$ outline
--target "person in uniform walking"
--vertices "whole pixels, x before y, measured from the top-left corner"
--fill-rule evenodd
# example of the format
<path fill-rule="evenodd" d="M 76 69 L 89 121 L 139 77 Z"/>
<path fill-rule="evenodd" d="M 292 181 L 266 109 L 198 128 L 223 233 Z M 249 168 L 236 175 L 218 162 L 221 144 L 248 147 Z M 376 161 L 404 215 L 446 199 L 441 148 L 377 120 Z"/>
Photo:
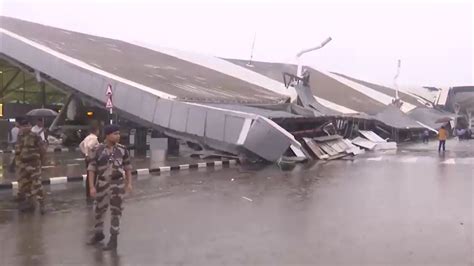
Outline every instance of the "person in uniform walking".
<path fill-rule="evenodd" d="M 103 231 L 105 214 L 110 205 L 111 216 L 110 239 L 104 250 L 117 250 L 117 237 L 119 233 L 120 221 L 123 209 L 122 205 L 124 193 L 132 191 L 132 177 L 131 172 L 132 168 L 128 151 L 125 146 L 119 144 L 120 137 L 119 126 L 115 125 L 109 125 L 104 128 L 106 138 L 104 143 L 100 144 L 93 149 L 90 155 L 90 160 L 88 168 L 89 176 L 90 196 L 96 199 L 95 216 L 94 235 L 87 244 L 93 245 L 97 244 L 105 238 Z M 93 182 L 96 176 L 97 177 L 95 185 Z"/>
<path fill-rule="evenodd" d="M 92 152 L 92 149 L 98 145 L 99 145 L 98 138 L 99 133 L 99 129 L 96 125 L 92 125 L 90 130 L 90 134 L 80 143 L 79 147 L 81 151 L 85 157 L 86 173 L 87 177 L 86 178 L 86 198 L 87 202 L 91 202 L 90 191 L 90 184 L 88 179 L 89 177 L 88 171 L 88 167 L 90 160 L 90 156 Z M 94 179 L 92 183 L 95 183 Z"/>
<path fill-rule="evenodd" d="M 27 119 L 22 119 L 20 123 L 21 127 L 18 137 L 17 144 L 15 148 L 15 158 L 18 182 L 19 188 L 18 192 L 19 210 L 22 211 L 34 211 L 36 202 L 38 202 L 42 215 L 45 212 L 44 195 L 41 179 L 41 173 L 42 165 L 45 160 L 45 149 L 44 144 L 40 136 L 31 131 L 31 125 Z"/>

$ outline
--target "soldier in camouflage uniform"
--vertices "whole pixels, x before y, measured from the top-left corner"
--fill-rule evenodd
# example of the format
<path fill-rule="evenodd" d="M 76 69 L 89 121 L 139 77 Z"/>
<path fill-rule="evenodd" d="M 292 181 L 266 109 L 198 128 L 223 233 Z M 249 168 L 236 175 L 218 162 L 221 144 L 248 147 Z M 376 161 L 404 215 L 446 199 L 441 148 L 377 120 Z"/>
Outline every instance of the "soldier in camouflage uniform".
<path fill-rule="evenodd" d="M 15 149 L 15 159 L 19 189 L 18 193 L 19 207 L 20 211 L 34 211 L 36 200 L 39 204 L 41 213 L 44 214 L 44 195 L 41 180 L 41 168 L 45 158 L 45 149 L 44 144 L 40 136 L 31 131 L 31 126 L 26 118 L 20 122 L 21 127 L 17 143 Z"/>
<path fill-rule="evenodd" d="M 90 161 L 88 166 L 90 187 L 90 196 L 96 199 L 95 216 L 95 224 L 94 228 L 95 234 L 89 242 L 89 244 L 94 245 L 102 241 L 105 237 L 103 232 L 105 214 L 110 204 L 111 216 L 110 240 L 103 250 L 115 250 L 117 247 L 117 237 L 119 233 L 120 218 L 123 210 L 122 204 L 124 192 L 131 192 L 132 188 L 132 177 L 131 172 L 132 168 L 128 150 L 124 146 L 119 144 L 120 136 L 119 127 L 115 125 L 109 125 L 104 128 L 104 132 L 106 136 L 105 143 L 100 144 L 93 149 L 90 156 Z M 95 175 L 97 177 L 95 185 L 94 183 Z"/>

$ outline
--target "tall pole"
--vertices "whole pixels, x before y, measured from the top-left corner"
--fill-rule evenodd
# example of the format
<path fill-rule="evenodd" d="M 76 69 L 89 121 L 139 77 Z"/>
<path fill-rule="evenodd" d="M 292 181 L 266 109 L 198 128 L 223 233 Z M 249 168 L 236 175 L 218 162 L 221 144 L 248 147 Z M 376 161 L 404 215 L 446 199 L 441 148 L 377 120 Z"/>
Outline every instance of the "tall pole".
<path fill-rule="evenodd" d="M 247 66 L 252 67 L 253 67 L 253 62 L 252 64 L 253 58 L 254 49 L 255 45 L 256 37 L 256 32 L 255 32 L 252 44 L 250 58 L 248 64 L 247 62 Z"/>
<path fill-rule="evenodd" d="M 114 124 L 113 123 L 113 108 L 111 108 L 109 109 L 110 113 L 110 125 Z"/>
<path fill-rule="evenodd" d="M 396 74 L 394 78 L 394 85 L 396 93 L 395 98 L 396 101 L 399 101 L 399 90 L 398 83 L 398 79 L 400 72 L 401 65 L 401 61 L 399 58 L 397 66 L 397 70 Z"/>
<path fill-rule="evenodd" d="M 314 51 L 322 48 L 323 47 L 333 39 L 330 37 L 327 38 L 327 39 L 323 41 L 320 45 L 312 48 L 305 49 L 299 52 L 296 56 L 298 64 L 297 73 L 297 75 L 298 77 L 302 77 L 302 67 L 301 56 L 312 51 Z"/>
<path fill-rule="evenodd" d="M 110 121 L 111 126 L 113 123 L 113 104 L 112 100 L 113 92 L 112 85 L 110 84 L 108 84 L 105 95 L 106 95 L 106 108 L 109 109 Z"/>

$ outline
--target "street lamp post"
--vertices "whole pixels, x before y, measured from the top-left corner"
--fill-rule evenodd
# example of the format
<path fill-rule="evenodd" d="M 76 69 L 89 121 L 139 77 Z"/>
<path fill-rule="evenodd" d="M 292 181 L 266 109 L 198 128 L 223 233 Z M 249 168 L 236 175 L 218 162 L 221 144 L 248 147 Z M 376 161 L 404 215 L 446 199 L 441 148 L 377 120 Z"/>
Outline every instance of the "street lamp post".
<path fill-rule="evenodd" d="M 330 37 L 329 37 L 325 40 L 319 45 L 315 47 L 307 49 L 305 49 L 299 52 L 296 56 L 298 64 L 297 72 L 297 76 L 300 77 L 302 77 L 302 67 L 301 56 L 312 51 L 320 49 L 323 47 L 333 39 Z"/>

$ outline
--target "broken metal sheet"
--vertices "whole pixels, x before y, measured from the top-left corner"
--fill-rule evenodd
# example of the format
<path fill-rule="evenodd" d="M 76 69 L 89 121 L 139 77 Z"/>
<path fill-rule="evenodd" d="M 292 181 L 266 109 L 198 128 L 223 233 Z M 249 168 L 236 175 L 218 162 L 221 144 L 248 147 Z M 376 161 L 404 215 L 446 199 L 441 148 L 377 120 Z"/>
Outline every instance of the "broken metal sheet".
<path fill-rule="evenodd" d="M 330 136 L 320 137 L 318 143 L 313 139 L 307 138 L 303 138 L 304 141 L 310 149 L 316 156 L 317 158 L 322 159 L 329 160 L 338 159 L 344 157 L 348 155 L 357 154 L 361 153 L 360 149 L 356 147 L 349 142 L 349 144 L 341 137 L 336 135 L 334 136 Z M 323 142 L 322 139 L 327 139 L 327 141 Z"/>
<path fill-rule="evenodd" d="M 267 108 L 263 108 L 238 104 L 206 104 L 206 105 L 224 109 L 232 110 L 242 112 L 250 113 L 263 116 L 271 119 L 280 118 L 299 118 L 303 117 L 302 115 L 292 114 L 291 112 L 287 111 L 284 105 L 271 105 L 275 107 L 271 109 Z"/>
<path fill-rule="evenodd" d="M 340 153 L 341 152 L 339 152 L 331 146 L 329 144 L 325 143 L 319 143 L 319 145 L 323 151 L 327 153 L 330 157 L 333 156 L 334 156 Z"/>
<path fill-rule="evenodd" d="M 359 137 L 356 138 L 352 140 L 352 142 L 355 145 L 369 150 L 373 150 L 377 144 L 369 140 Z"/>
<path fill-rule="evenodd" d="M 293 145 L 290 145 L 290 148 L 292 151 L 296 156 L 297 157 L 306 158 L 306 156 L 300 148 Z"/>
<path fill-rule="evenodd" d="M 386 142 L 386 140 L 382 139 L 382 138 L 372 131 L 368 131 L 360 130 L 359 133 L 365 137 L 367 139 L 373 142 L 378 143 L 382 142 Z"/>
<path fill-rule="evenodd" d="M 342 136 L 338 135 L 329 135 L 331 136 L 327 136 L 317 137 L 313 138 L 314 141 L 319 142 L 324 142 L 334 140 L 342 139 Z"/>
<path fill-rule="evenodd" d="M 330 158 L 329 157 L 329 155 L 328 155 L 320 148 L 318 144 L 313 141 L 312 139 L 308 138 L 303 138 L 303 140 L 307 146 L 308 146 L 311 151 L 317 158 L 322 160 Z"/>
<path fill-rule="evenodd" d="M 358 79 L 343 74 L 337 73 L 333 73 L 340 76 L 341 76 L 345 78 L 361 84 L 372 89 L 385 94 L 392 97 L 395 96 L 396 92 L 395 89 L 388 87 L 365 81 Z M 422 106 L 422 105 L 417 99 L 417 98 L 408 93 L 400 91 L 399 94 L 401 100 L 405 102 L 409 103 L 415 106 Z"/>
<path fill-rule="evenodd" d="M 325 115 L 336 115 L 341 114 L 341 113 L 326 107 L 321 104 L 316 100 L 310 87 L 306 86 L 303 85 L 303 82 L 299 82 L 295 87 L 296 93 L 297 91 L 298 98 L 304 108 L 311 109 L 315 110 L 315 114 L 316 116 Z"/>
<path fill-rule="evenodd" d="M 347 147 L 342 147 L 339 145 L 339 141 L 337 140 L 333 141 L 330 141 L 325 143 L 331 147 L 331 148 L 339 153 L 341 153 L 345 152 L 345 151 Z"/>
<path fill-rule="evenodd" d="M 437 130 L 433 128 L 418 121 L 417 121 L 420 125 L 435 133 L 439 133 L 438 132 Z"/>
<path fill-rule="evenodd" d="M 249 130 L 244 142 L 243 147 L 256 154 L 265 160 L 273 162 L 277 161 L 282 155 L 292 144 L 298 147 L 302 146 L 294 139 L 292 135 L 272 121 L 267 118 L 259 116 L 254 121 Z"/>
<path fill-rule="evenodd" d="M 330 146 L 341 154 L 345 154 L 346 155 L 348 154 L 355 155 L 363 153 L 363 150 L 353 145 L 349 140 L 340 138 L 342 139 L 340 139 L 330 142 Z"/>
<path fill-rule="evenodd" d="M 333 156 L 331 156 L 326 160 L 331 160 L 340 159 L 347 156 L 347 154 L 345 153 L 339 153 Z"/>
<path fill-rule="evenodd" d="M 351 148 L 350 146 L 346 145 L 346 142 L 345 144 L 344 139 L 341 139 L 337 141 L 336 145 L 340 147 L 343 151 L 346 151 Z"/>
<path fill-rule="evenodd" d="M 340 82 L 330 74 L 321 72 L 310 67 L 306 67 L 310 72 L 310 87 L 314 95 L 337 104 L 351 109 L 356 111 L 374 115 L 382 110 L 386 105 L 353 88 L 346 84 Z M 281 82 L 282 80 L 282 72 L 296 73 L 297 67 L 298 66 L 289 64 L 279 63 L 257 62 L 253 60 L 251 68 L 247 66 L 248 60 L 225 59 L 231 62 Z"/>
<path fill-rule="evenodd" d="M 346 139 L 343 139 L 343 141 L 349 148 L 345 151 L 348 153 L 352 153 L 350 154 L 357 155 L 363 154 L 366 152 L 362 149 L 361 149 L 353 144 L 350 140 Z"/>
<path fill-rule="evenodd" d="M 398 108 L 392 105 L 389 105 L 383 110 L 375 115 L 376 119 L 391 127 L 399 129 L 424 129 L 417 122 Z"/>
<path fill-rule="evenodd" d="M 442 111 L 434 108 L 420 107 L 409 112 L 408 115 L 423 125 L 428 129 L 437 131 L 441 125 L 436 123 L 435 121 L 443 117 L 447 117 L 448 116 L 453 118 L 453 120 L 457 116 L 453 113 Z"/>

